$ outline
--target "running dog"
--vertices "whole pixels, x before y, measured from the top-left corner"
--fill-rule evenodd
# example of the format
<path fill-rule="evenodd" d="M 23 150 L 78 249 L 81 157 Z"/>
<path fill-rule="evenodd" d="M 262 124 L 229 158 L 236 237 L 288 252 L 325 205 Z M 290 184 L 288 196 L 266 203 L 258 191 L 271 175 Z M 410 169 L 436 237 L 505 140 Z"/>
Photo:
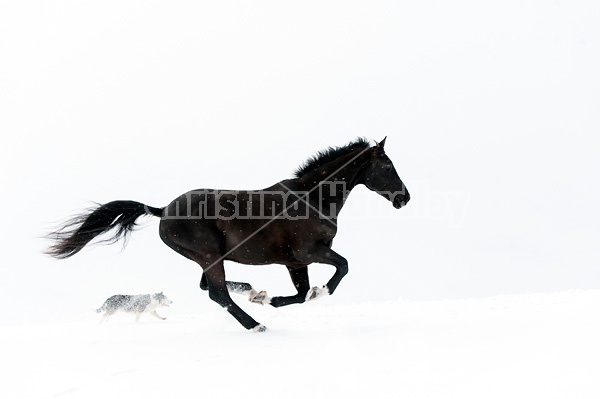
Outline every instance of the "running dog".
<path fill-rule="evenodd" d="M 101 307 L 95 311 L 98 313 L 105 312 L 101 321 L 102 322 L 106 320 L 115 313 L 120 310 L 126 312 L 136 314 L 136 322 L 138 322 L 142 313 L 150 313 L 157 318 L 163 320 L 167 319 L 157 314 L 156 309 L 161 306 L 169 306 L 173 302 L 160 292 L 155 294 L 137 295 L 115 295 L 107 299 Z"/>

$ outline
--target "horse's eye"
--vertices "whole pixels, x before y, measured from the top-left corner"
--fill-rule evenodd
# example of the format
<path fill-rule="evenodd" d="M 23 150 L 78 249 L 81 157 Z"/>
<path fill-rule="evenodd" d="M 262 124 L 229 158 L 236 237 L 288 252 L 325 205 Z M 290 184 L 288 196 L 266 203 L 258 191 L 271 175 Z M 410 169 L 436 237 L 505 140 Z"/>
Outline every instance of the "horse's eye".
<path fill-rule="evenodd" d="M 392 169 L 392 165 L 393 164 L 389 163 L 385 165 L 385 169 L 387 170 L 391 170 Z"/>

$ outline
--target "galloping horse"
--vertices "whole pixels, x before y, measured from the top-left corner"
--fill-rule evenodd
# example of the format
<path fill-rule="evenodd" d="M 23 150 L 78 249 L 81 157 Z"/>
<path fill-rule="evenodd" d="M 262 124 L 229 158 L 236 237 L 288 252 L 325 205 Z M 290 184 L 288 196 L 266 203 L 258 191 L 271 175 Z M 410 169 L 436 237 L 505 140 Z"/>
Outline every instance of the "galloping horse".
<path fill-rule="evenodd" d="M 223 307 L 247 329 L 259 332 L 266 331 L 266 327 L 256 321 L 232 301 L 229 292 L 246 294 L 252 302 L 278 307 L 303 302 L 332 294 L 349 269 L 347 260 L 332 249 L 332 241 L 337 231 L 338 215 L 350 191 L 357 185 L 362 184 L 391 201 L 395 208 L 402 208 L 411 197 L 384 150 L 385 139 L 372 146 L 364 139 L 358 139 L 342 147 L 328 148 L 309 159 L 295 172 L 295 178 L 281 181 L 266 189 L 253 191 L 200 189 L 183 194 L 163 208 L 154 208 L 135 201 L 115 201 L 100 205 L 68 221 L 50 236 L 56 241 L 46 252 L 55 258 L 64 259 L 77 253 L 96 236 L 116 228 L 107 241 L 112 243 L 131 232 L 138 217 L 148 215 L 160 217 L 159 234 L 164 243 L 178 253 L 199 264 L 203 270 L 200 288 L 209 292 L 209 297 Z M 269 297 L 264 291 L 258 292 L 246 283 L 225 281 L 224 260 L 253 265 L 278 263 L 286 266 L 297 291 L 297 295 Z M 323 287 L 310 287 L 307 266 L 315 262 L 335 266 L 335 273 Z"/>

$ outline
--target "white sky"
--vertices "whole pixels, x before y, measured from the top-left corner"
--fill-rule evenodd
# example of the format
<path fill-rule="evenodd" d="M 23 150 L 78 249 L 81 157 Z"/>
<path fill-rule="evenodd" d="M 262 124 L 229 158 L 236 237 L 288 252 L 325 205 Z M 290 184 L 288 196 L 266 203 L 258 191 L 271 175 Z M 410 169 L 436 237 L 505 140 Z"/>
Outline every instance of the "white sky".
<path fill-rule="evenodd" d="M 162 207 L 184 191 L 197 188 L 261 188 L 286 178 L 310 155 L 328 146 L 344 144 L 360 135 L 377 141 L 388 135 L 387 150 L 413 197 L 407 208 L 396 210 L 382 198 L 361 187 L 351 194 L 333 247 L 350 261 L 350 272 L 330 301 L 359 302 L 365 299 L 413 299 L 454 298 L 600 287 L 600 226 L 597 143 L 600 99 L 600 7 L 595 1 L 413 2 L 176 2 L 121 1 L 117 2 L 2 2 L 0 6 L 0 113 L 3 228 L 0 238 L 4 256 L 0 266 L 0 289 L 14 303 L 4 320 L 38 320 L 52 306 L 67 315 L 90 311 L 111 294 L 165 291 L 179 306 L 203 306 L 211 301 L 197 289 L 200 269 L 165 246 L 157 236 L 158 219 L 148 220 L 147 227 L 135 233 L 125 252 L 119 245 L 85 250 L 68 261 L 56 262 L 39 254 L 47 243 L 40 238 L 56 223 L 93 202 L 130 199 Z M 229 265 L 230 275 L 276 294 L 292 290 L 282 266 L 257 268 Z M 314 265 L 311 275 L 313 286 L 325 283 L 333 269 Z"/>

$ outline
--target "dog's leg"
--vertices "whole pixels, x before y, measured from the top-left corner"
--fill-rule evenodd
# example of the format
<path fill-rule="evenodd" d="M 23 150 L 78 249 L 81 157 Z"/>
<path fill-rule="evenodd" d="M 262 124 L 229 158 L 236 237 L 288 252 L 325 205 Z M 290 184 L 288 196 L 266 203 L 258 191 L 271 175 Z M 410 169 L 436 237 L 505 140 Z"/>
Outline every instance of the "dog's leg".
<path fill-rule="evenodd" d="M 140 322 L 139 321 L 141 315 L 141 312 L 136 312 L 136 322 Z"/>
<path fill-rule="evenodd" d="M 111 316 L 117 311 L 113 309 L 109 309 L 107 310 L 106 310 L 101 321 L 102 322 L 106 321 L 107 323 L 108 321 L 110 316 Z"/>
<path fill-rule="evenodd" d="M 151 313 L 152 315 L 161 320 L 166 320 L 166 318 L 159 315 L 156 311 L 157 310 L 153 310 Z"/>

